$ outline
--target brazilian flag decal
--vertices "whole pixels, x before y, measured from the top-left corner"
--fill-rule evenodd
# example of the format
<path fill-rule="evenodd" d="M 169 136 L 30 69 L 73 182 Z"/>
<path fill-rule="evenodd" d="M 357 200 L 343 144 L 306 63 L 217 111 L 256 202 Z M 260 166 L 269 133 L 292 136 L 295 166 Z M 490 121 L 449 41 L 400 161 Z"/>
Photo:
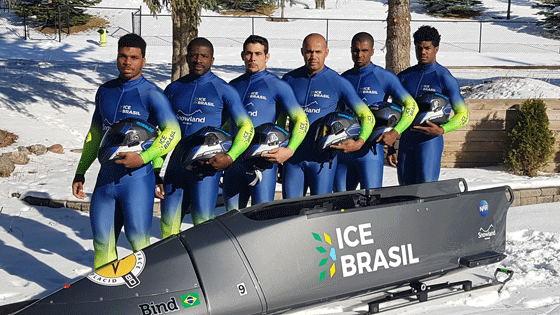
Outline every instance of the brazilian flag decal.
<path fill-rule="evenodd" d="M 199 305 L 200 303 L 199 297 L 197 292 L 192 292 L 194 293 L 187 294 L 180 297 L 181 300 L 184 308 L 188 308 L 194 306 Z"/>

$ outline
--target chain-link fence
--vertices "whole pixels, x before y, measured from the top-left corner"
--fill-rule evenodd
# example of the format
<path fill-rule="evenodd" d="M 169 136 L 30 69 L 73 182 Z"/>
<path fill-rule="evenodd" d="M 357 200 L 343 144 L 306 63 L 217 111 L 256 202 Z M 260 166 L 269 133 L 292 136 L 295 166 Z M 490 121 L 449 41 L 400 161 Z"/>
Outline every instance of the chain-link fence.
<path fill-rule="evenodd" d="M 202 21 L 199 27 L 199 35 L 210 39 L 216 47 L 238 47 L 248 35 L 255 34 L 266 36 L 272 46 L 294 49 L 299 49 L 302 39 L 298 37 L 303 28 L 308 33 L 316 32 L 325 36 L 330 48 L 347 48 L 352 35 L 361 31 L 368 31 L 375 39 L 375 49 L 383 49 L 386 41 L 386 19 L 332 19 L 310 18 L 289 18 L 282 22 L 277 18 L 249 16 L 217 16 L 202 16 Z M 421 25 L 429 24 L 437 28 L 442 36 L 441 47 L 447 51 L 457 51 L 487 53 L 503 52 L 510 53 L 526 52 L 531 53 L 560 53 L 560 41 L 548 38 L 535 21 L 516 21 L 506 20 L 472 21 L 440 19 L 436 20 L 411 20 L 412 33 Z M 108 27 L 108 35 L 117 38 L 127 33 L 135 33 L 143 36 L 150 46 L 172 46 L 172 15 L 160 15 L 142 14 L 142 6 L 133 8 L 88 7 L 86 13 L 104 18 L 111 22 Z M 45 38 L 62 40 L 62 34 L 67 33 L 64 29 L 64 7 L 52 8 L 54 14 L 59 14 L 59 24 L 58 37 L 37 31 L 41 27 L 26 27 L 34 24 L 29 20 L 20 22 L 26 29 L 22 32 L 17 29 L 17 23 L 12 23 L 13 34 L 23 34 L 27 38 L 38 39 Z M 12 0 L 0 0 L 0 6 L 5 10 L 9 10 Z"/>

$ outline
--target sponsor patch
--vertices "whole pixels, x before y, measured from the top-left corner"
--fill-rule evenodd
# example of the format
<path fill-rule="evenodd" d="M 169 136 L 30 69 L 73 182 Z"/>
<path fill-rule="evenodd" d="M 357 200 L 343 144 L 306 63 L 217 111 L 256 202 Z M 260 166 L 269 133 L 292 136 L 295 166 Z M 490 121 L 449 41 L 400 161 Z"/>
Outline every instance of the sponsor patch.
<path fill-rule="evenodd" d="M 88 279 L 98 284 L 106 286 L 117 286 L 125 284 L 130 288 L 133 288 L 140 284 L 138 277 L 144 269 L 145 263 L 145 256 L 142 250 L 137 252 L 92 273 L 87 276 Z"/>
<path fill-rule="evenodd" d="M 481 200 L 479 204 L 479 212 L 481 216 L 486 217 L 489 213 L 489 206 L 487 201 L 485 200 Z"/>
<path fill-rule="evenodd" d="M 479 239 L 483 238 L 483 239 L 487 240 L 496 235 L 496 231 L 494 226 L 492 225 L 494 224 L 490 224 L 490 225 L 487 229 L 483 229 L 482 227 L 479 229 L 478 236 Z"/>
<path fill-rule="evenodd" d="M 313 238 L 319 242 L 328 244 L 327 249 L 323 246 L 316 246 L 315 249 L 323 256 L 317 266 L 323 270 L 319 273 L 318 283 L 329 277 L 332 278 L 339 274 L 344 278 L 362 274 L 375 272 L 379 270 L 396 268 L 420 262 L 419 258 L 415 257 L 412 243 L 395 245 L 388 248 L 380 248 L 375 246 L 375 242 L 372 236 L 371 223 L 365 223 L 354 226 L 348 226 L 344 228 L 336 228 L 335 231 L 336 238 L 334 239 L 328 233 L 322 233 L 323 235 L 316 233 L 312 233 Z M 345 253 L 345 250 L 355 248 L 364 249 L 355 253 Z"/>
<path fill-rule="evenodd" d="M 142 315 L 152 315 L 165 314 L 175 312 L 180 310 L 175 298 L 176 297 L 171 297 L 169 301 L 165 302 L 158 303 L 152 302 L 140 304 L 138 306 L 140 309 Z"/>
<path fill-rule="evenodd" d="M 198 305 L 200 304 L 200 300 L 197 292 L 192 292 L 194 293 L 187 294 L 180 297 L 184 308 L 187 308 Z"/>

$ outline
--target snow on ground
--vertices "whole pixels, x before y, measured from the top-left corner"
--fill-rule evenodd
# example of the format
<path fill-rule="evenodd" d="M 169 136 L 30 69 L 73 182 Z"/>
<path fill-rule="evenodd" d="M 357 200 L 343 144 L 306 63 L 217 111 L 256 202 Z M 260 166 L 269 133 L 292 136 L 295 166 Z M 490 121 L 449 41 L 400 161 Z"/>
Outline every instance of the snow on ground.
<path fill-rule="evenodd" d="M 64 154 L 47 153 L 41 156 L 31 156 L 30 164 L 17 166 L 13 176 L 0 179 L 0 305 L 43 296 L 89 273 L 93 259 L 93 249 L 88 214 L 65 208 L 56 209 L 26 205 L 18 196 L 31 196 L 77 201 L 71 194 L 71 182 L 80 154 L 70 151 L 81 147 L 91 119 L 95 91 L 100 84 L 116 76 L 116 42 L 111 40 L 105 48 L 96 46 L 97 34 L 92 32 L 65 38 L 61 43 L 49 40 L 22 40 L 8 34 L 10 29 L 4 27 L 9 21 L 5 12 L 0 15 L 0 128 L 20 135 L 13 146 L 0 149 L 0 153 L 15 151 L 17 147 L 40 143 L 49 146 L 60 142 L 65 148 Z M 412 302 L 403 307 L 395 307 L 403 301 L 382 304 L 385 314 L 560 314 L 559 239 L 560 202 L 510 208 L 507 223 L 508 228 L 507 259 L 496 265 L 515 270 L 515 277 L 500 294 L 493 288 L 451 296 L 446 296 L 423 303 Z M 518 54 L 512 53 L 486 54 L 450 52 L 442 49 L 438 54 L 439 63 L 455 66 L 451 70 L 465 89 L 465 98 L 559 98 L 559 70 L 535 69 L 466 69 L 471 65 L 556 65 L 560 60 L 558 54 Z M 475 169 L 442 169 L 441 179 L 462 177 L 466 179 L 471 190 L 503 185 L 519 188 L 560 186 L 560 175 L 544 174 L 536 178 L 514 176 L 497 167 Z M 302 17 L 360 18 L 385 17 L 387 7 L 380 1 L 327 1 L 327 11 L 307 10 L 300 5 L 286 8 L 286 15 Z M 169 46 L 149 46 L 145 76 L 163 88 L 169 83 L 171 50 Z M 291 312 L 298 315 L 341 314 L 360 314 L 368 309 L 363 303 L 365 296 Z M 244 71 L 238 54 L 242 48 L 217 47 L 214 71 L 227 81 Z M 301 56 L 284 47 L 272 47 L 269 68 L 280 75 L 302 64 Z M 453 281 L 467 278 L 479 283 L 486 282 L 496 266 L 488 266 L 458 273 L 444 279 Z M 348 49 L 332 48 L 326 64 L 339 72 L 351 67 Z M 536 19 L 534 10 L 525 3 L 513 2 L 512 17 L 519 19 Z M 487 18 L 505 15 L 506 6 L 503 1 L 486 0 L 484 4 Z M 103 0 L 102 6 L 139 7 L 141 0 Z M 85 187 L 88 197 L 92 191 L 99 165 L 95 163 L 87 173 Z M 396 170 L 386 166 L 383 186 L 397 185 Z M 122 236 L 117 244 L 120 258 L 130 253 L 130 247 Z M 152 242 L 160 240 L 159 218 L 153 217 Z M 413 19 L 430 19 L 413 3 Z M 384 65 L 383 50 L 377 50 L 372 62 Z M 130 16 L 130 11 L 107 17 L 114 20 Z M 308 33 L 303 28 L 297 37 L 302 38 Z M 185 229 L 193 225 L 188 220 L 182 225 Z M 216 25 L 216 29 L 227 29 L 227 25 Z"/>

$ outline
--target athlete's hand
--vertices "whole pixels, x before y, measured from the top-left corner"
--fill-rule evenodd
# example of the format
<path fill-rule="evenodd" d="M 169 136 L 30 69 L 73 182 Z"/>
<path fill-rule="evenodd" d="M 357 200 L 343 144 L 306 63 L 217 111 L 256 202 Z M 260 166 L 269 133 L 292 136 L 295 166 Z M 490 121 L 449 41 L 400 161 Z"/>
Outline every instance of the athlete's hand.
<path fill-rule="evenodd" d="M 397 139 L 399 135 L 397 131 L 393 129 L 391 130 L 383 133 L 377 138 L 376 142 L 378 142 L 382 144 L 386 144 L 387 145 L 392 146 Z"/>
<path fill-rule="evenodd" d="M 159 171 L 154 171 L 156 181 L 155 196 L 160 199 L 164 199 L 165 194 L 164 190 L 163 181 L 160 175 Z"/>
<path fill-rule="evenodd" d="M 122 157 L 124 158 L 116 160 L 115 159 L 115 163 L 124 165 L 127 168 L 136 168 L 141 166 L 145 164 L 140 154 L 133 152 L 121 152 L 117 154 Z"/>
<path fill-rule="evenodd" d="M 350 139 L 335 145 L 331 145 L 330 148 L 341 150 L 345 153 L 348 153 L 358 151 L 363 146 L 364 142 L 363 138 L 359 138 L 356 140 Z"/>
<path fill-rule="evenodd" d="M 213 157 L 206 162 L 206 163 L 211 165 L 217 171 L 222 171 L 228 168 L 233 162 L 233 158 L 227 154 L 223 153 L 218 153 Z"/>
<path fill-rule="evenodd" d="M 83 185 L 85 181 L 85 179 L 84 175 L 82 175 L 76 174 L 73 180 L 72 187 L 72 191 L 74 196 L 79 199 L 85 199 L 86 196 Z"/>
<path fill-rule="evenodd" d="M 274 163 L 283 163 L 293 156 L 294 152 L 291 148 L 285 147 L 278 147 L 280 148 L 275 148 L 271 150 L 267 153 L 262 154 L 262 157 L 266 158 L 267 161 Z"/>
<path fill-rule="evenodd" d="M 391 145 L 388 149 L 386 159 L 387 159 L 387 163 L 391 166 L 397 166 L 398 162 L 397 155 L 397 153 L 394 147 L 392 146 Z"/>
<path fill-rule="evenodd" d="M 163 184 L 156 184 L 155 192 L 155 196 L 160 199 L 164 199 L 165 195 L 164 188 Z"/>
<path fill-rule="evenodd" d="M 426 121 L 426 125 L 424 126 L 421 125 L 412 127 L 413 130 L 419 132 L 429 135 L 436 136 L 443 135 L 445 130 L 441 127 L 429 121 Z"/>

